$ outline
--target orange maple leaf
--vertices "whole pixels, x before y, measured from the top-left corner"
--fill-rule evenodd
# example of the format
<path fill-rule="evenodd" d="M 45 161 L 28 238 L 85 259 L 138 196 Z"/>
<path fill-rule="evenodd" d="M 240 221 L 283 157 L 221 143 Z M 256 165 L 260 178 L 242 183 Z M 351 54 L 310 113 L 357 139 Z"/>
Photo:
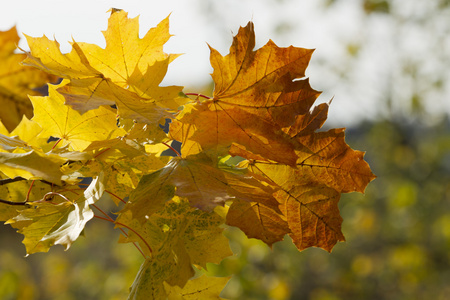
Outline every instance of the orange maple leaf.
<path fill-rule="evenodd" d="M 341 193 L 357 191 L 363 192 L 368 183 L 375 178 L 368 165 L 363 159 L 364 152 L 352 150 L 344 141 L 344 129 L 332 129 L 326 132 L 316 132 L 326 121 L 329 104 L 324 103 L 312 108 L 320 93 L 311 88 L 307 79 L 303 78 L 313 50 L 293 47 L 281 48 L 270 41 L 260 49 L 253 51 L 255 43 L 253 24 L 240 29 L 234 39 L 228 55 L 223 56 L 211 47 L 211 63 L 214 69 L 212 76 L 215 83 L 213 98 L 190 105 L 180 114 L 170 128 L 170 136 L 182 142 L 182 154 L 185 158 L 203 151 L 212 157 L 228 155 L 239 156 L 247 160 L 240 165 L 249 169 L 249 174 L 271 186 L 280 208 L 267 207 L 258 200 L 243 202 L 237 196 L 228 212 L 227 224 L 239 227 L 250 237 L 256 237 L 270 245 L 282 239 L 285 234 L 289 234 L 300 251 L 312 245 L 330 251 L 337 242 L 345 240 L 341 230 L 342 219 L 337 206 Z"/>

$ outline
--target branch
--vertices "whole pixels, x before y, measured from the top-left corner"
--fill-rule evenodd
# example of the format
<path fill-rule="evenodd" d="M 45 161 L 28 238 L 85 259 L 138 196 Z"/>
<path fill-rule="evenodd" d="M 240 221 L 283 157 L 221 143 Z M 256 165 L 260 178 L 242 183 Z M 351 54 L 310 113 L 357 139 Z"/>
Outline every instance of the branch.
<path fill-rule="evenodd" d="M 19 202 L 15 202 L 2 199 L 0 199 L 0 203 L 3 203 L 9 205 L 14 205 L 18 206 L 22 205 L 27 206 L 31 206 L 28 201 Z"/>
<path fill-rule="evenodd" d="M 3 185 L 11 183 L 20 181 L 24 181 L 29 180 L 22 177 L 14 177 L 16 178 L 12 178 L 0 179 L 0 186 Z M 38 181 L 40 181 L 45 184 L 59 186 L 55 184 L 45 180 L 42 179 Z"/>
<path fill-rule="evenodd" d="M 16 178 L 11 178 L 1 179 L 0 182 L 0 186 L 3 185 L 19 181 L 28 180 L 22 177 L 14 177 Z"/>

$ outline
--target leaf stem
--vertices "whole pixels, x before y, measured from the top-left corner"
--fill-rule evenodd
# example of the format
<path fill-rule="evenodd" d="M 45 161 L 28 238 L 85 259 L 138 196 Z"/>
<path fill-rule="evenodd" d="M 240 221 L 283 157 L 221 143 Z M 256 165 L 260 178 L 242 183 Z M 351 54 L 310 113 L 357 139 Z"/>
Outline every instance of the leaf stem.
<path fill-rule="evenodd" d="M 153 251 L 149 244 L 147 242 L 140 234 L 130 227 L 122 223 L 115 221 L 113 222 L 116 224 L 122 226 L 130 230 L 134 233 L 144 242 L 148 249 L 149 249 L 150 253 L 154 252 Z"/>
<path fill-rule="evenodd" d="M 53 192 L 49 192 L 44 195 L 42 200 L 47 201 L 47 196 L 51 195 L 55 195 L 60 197 L 67 201 L 68 202 L 72 204 L 74 204 L 74 202 L 70 201 L 67 197 L 59 193 Z M 39 202 L 38 200 L 37 202 Z"/>
<path fill-rule="evenodd" d="M 35 181 L 33 179 L 31 183 L 31 184 L 28 190 L 26 197 L 25 202 L 28 202 L 29 201 L 29 197 L 33 186 Z"/>
<path fill-rule="evenodd" d="M 147 258 L 145 254 L 143 252 L 139 247 L 136 242 L 132 242 L 133 244 L 136 248 L 142 255 L 145 258 Z M 95 215 L 93 216 L 98 219 L 103 220 L 114 223 L 114 221 L 107 218 L 102 217 Z M 125 236 L 128 237 L 128 235 L 121 227 L 120 229 Z"/>
<path fill-rule="evenodd" d="M 94 207 L 107 217 L 108 218 L 104 218 L 97 216 L 95 216 L 95 217 L 106 220 L 113 223 L 124 227 L 130 230 L 136 234 L 146 245 L 150 252 L 151 253 L 152 253 L 152 249 L 150 246 L 142 236 L 134 230 L 128 226 L 124 224 L 117 222 L 114 220 L 107 214 L 104 211 L 94 204 L 91 205 Z M 146 257 L 140 248 L 133 242 L 133 243 L 138 249 L 144 257 L 145 259 Z M 127 238 L 128 236 L 128 234 L 121 228 L 119 228 L 124 234 Z"/>
<path fill-rule="evenodd" d="M 62 139 L 60 137 L 56 142 L 51 149 L 52 150 L 55 148 Z"/>
<path fill-rule="evenodd" d="M 169 148 L 173 151 L 175 152 L 178 157 L 181 157 L 181 154 L 175 149 L 170 145 L 164 142 L 161 143 L 163 144 Z"/>
<path fill-rule="evenodd" d="M 112 196 L 113 196 L 118 199 L 122 202 L 126 204 L 127 202 L 118 196 L 111 192 L 107 190 L 104 191 L 106 192 Z"/>
<path fill-rule="evenodd" d="M 185 95 L 190 95 L 204 98 L 209 99 L 213 99 L 210 97 L 202 94 L 196 93 L 185 93 Z"/>
<path fill-rule="evenodd" d="M 107 148 L 103 150 L 98 153 L 93 157 L 96 158 L 107 151 L 111 149 L 112 148 Z"/>

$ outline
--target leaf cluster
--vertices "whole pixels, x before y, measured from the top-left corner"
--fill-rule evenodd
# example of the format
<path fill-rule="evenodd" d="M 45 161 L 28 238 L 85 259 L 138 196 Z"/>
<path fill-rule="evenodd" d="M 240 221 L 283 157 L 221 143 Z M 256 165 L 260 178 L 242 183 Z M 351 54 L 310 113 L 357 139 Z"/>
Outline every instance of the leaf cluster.
<path fill-rule="evenodd" d="M 170 63 L 179 55 L 164 53 L 163 47 L 170 37 L 167 17 L 140 39 L 138 18 L 130 19 L 124 11 L 113 9 L 104 35 L 107 47 L 72 41 L 71 53 L 61 54 L 58 43 L 45 37 L 27 37 L 30 50 L 22 64 L 61 78 L 61 83 L 49 86 L 48 96 L 30 96 L 34 112 L 32 119 L 26 117 L 11 131 L 5 127 L 0 128 L 0 199 L 0 217 L 23 234 L 27 253 L 46 252 L 52 245 L 59 244 L 69 248 L 82 232 L 86 223 L 94 217 L 112 222 L 125 233 L 121 241 L 134 243 L 145 259 L 132 287 L 129 299 L 204 299 L 216 297 L 226 282 L 225 278 L 207 279 L 195 275 L 202 269 L 231 255 L 227 240 L 222 234 L 224 224 L 240 228 L 248 237 L 260 239 L 270 246 L 288 234 L 299 250 L 317 246 L 330 251 L 338 241 L 343 241 L 338 203 L 341 193 L 362 192 L 374 177 L 361 152 L 351 149 L 344 141 L 344 128 L 318 132 L 326 120 L 329 104 L 313 105 L 320 93 L 310 87 L 305 72 L 313 50 L 293 47 L 281 48 L 271 41 L 256 51 L 253 24 L 242 27 L 234 38 L 229 54 L 224 56 L 210 47 L 215 89 L 212 97 L 184 92 L 182 86 L 160 86 Z M 107 192 L 118 205 L 118 216 L 115 221 L 95 205 Z M 176 157 L 163 156 L 167 146 L 175 151 Z M 173 141 L 181 142 L 180 152 L 169 145 Z M 170 121 L 169 132 L 163 132 L 163 125 Z M 93 178 L 89 184 L 83 183 L 85 178 Z M 92 207 L 104 216 L 93 214 Z"/>

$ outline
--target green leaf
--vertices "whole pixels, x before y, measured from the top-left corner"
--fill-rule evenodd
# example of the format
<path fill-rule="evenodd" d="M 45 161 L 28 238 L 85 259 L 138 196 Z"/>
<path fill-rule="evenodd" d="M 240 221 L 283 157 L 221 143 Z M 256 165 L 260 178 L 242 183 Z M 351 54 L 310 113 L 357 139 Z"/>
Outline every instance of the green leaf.
<path fill-rule="evenodd" d="M 132 287 L 132 293 L 129 299 L 142 299 L 147 292 L 148 298 L 157 294 L 163 296 L 162 286 L 164 281 L 170 285 L 184 286 L 190 277 L 194 275 L 191 263 L 205 268 L 207 262 L 218 263 L 224 258 L 233 254 L 228 245 L 228 241 L 223 235 L 221 226 L 224 220 L 218 214 L 201 211 L 191 207 L 188 201 L 175 197 L 174 201 L 168 202 L 162 211 L 156 212 L 147 218 L 146 222 L 142 224 L 128 212 L 122 213 L 116 223 L 119 227 L 124 225 L 135 230 L 129 232 L 128 241 L 139 242 L 144 252 L 150 255 L 148 245 L 152 248 L 151 257 L 143 265 L 139 274 Z M 133 232 L 140 232 L 140 238 Z"/>
<path fill-rule="evenodd" d="M 25 236 L 23 242 L 26 247 L 27 255 L 39 252 L 47 252 L 51 246 L 59 244 L 63 245 L 67 250 L 80 235 L 88 221 L 93 218 L 94 214 L 89 206 L 99 200 L 103 193 L 104 189 L 101 179 L 102 174 L 94 179 L 82 195 L 78 195 L 79 186 L 62 187 L 59 191 L 48 193 L 42 198 L 42 201 L 32 203 L 33 207 L 22 210 L 18 215 L 6 222 L 6 223 L 19 230 L 17 231 Z M 77 195 L 77 199 L 72 202 L 68 199 L 66 195 Z M 63 198 L 63 202 L 58 203 L 51 202 L 59 200 L 55 198 Z"/>

